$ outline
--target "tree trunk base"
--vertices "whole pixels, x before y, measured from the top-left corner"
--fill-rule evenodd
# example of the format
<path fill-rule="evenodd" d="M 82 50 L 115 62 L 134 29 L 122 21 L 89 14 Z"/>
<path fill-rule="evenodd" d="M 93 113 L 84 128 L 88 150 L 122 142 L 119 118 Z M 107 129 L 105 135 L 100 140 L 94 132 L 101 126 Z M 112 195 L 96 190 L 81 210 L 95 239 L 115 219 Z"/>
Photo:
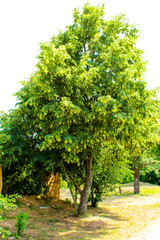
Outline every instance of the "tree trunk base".
<path fill-rule="evenodd" d="M 60 181 L 61 177 L 59 173 L 55 173 L 57 174 L 51 174 L 50 176 L 44 175 L 43 180 L 44 178 L 45 186 L 45 195 L 49 198 L 53 198 L 51 199 L 58 200 L 60 197 Z"/>

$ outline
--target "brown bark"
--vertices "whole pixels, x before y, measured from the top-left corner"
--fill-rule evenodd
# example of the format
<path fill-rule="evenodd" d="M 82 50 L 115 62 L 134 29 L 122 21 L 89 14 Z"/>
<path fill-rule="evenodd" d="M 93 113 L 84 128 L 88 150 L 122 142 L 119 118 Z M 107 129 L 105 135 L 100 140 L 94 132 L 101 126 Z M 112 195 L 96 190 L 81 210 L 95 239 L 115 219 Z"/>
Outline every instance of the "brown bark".
<path fill-rule="evenodd" d="M 46 196 L 54 199 L 54 200 L 58 200 L 60 197 L 60 174 L 58 173 L 54 174 L 50 174 L 52 175 L 48 176 L 45 174 L 44 173 L 43 179 L 45 183 L 45 194 Z"/>
<path fill-rule="evenodd" d="M 139 168 L 137 167 L 138 168 L 134 168 L 134 194 L 139 194 L 140 192 L 139 178 Z"/>
<path fill-rule="evenodd" d="M 84 188 L 81 192 L 80 194 L 81 196 L 80 198 L 79 213 L 81 215 L 85 214 L 87 211 L 87 207 L 89 195 L 92 183 L 92 153 L 90 153 L 88 160 L 87 158 L 86 167 L 86 179 L 85 183 Z"/>
<path fill-rule="evenodd" d="M 3 181 L 2 174 L 2 168 L 0 164 L 0 194 L 2 194 Z"/>
<path fill-rule="evenodd" d="M 139 157 L 134 157 L 134 170 L 133 168 L 134 172 L 134 194 L 139 194 L 140 192 L 139 176 L 139 167 L 137 161 Z"/>

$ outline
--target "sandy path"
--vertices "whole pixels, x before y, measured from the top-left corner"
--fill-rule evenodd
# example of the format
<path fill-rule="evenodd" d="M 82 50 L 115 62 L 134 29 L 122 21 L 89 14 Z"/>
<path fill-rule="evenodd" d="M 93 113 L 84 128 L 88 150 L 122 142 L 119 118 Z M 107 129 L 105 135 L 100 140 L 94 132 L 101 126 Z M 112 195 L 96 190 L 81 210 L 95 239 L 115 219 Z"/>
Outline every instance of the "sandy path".
<path fill-rule="evenodd" d="M 109 197 L 104 197 L 102 203 L 99 204 L 102 204 L 116 206 L 136 205 L 139 206 L 150 205 L 158 203 L 160 203 L 160 195 L 148 196 L 133 195 L 125 196 L 115 196 L 117 195 Z M 60 198 L 64 200 L 66 199 L 70 199 L 72 202 L 72 198 L 69 190 L 63 189 L 62 189 L 60 194 Z M 160 237 L 159 238 L 160 240 Z"/>
<path fill-rule="evenodd" d="M 160 238 L 160 218 L 158 218 L 149 224 L 147 226 L 142 232 L 137 233 L 134 237 L 130 238 L 130 240 L 159 240 Z"/>

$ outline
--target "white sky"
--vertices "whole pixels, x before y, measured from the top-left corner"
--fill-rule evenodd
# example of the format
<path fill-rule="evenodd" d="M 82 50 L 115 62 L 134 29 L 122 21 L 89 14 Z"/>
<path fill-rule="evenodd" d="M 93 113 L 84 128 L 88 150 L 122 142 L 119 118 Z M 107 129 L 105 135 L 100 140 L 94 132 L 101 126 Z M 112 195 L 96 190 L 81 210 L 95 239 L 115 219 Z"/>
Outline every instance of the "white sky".
<path fill-rule="evenodd" d="M 0 0 L 0 84 L 0 111 L 7 111 L 15 106 L 16 98 L 12 95 L 19 90 L 21 86 L 19 82 L 29 77 L 29 76 L 35 69 L 35 65 L 37 61 L 36 57 L 39 52 L 39 43 L 42 42 L 49 41 L 52 36 L 57 33 L 59 29 L 63 30 L 66 25 L 72 24 L 72 10 L 76 7 L 81 7 L 88 1 L 84 0 L 14 0 Z M 141 32 L 141 37 L 138 45 L 145 53 L 145 58 L 148 62 L 146 78 L 149 88 L 154 88 L 160 86 L 159 64 L 160 48 L 160 39 L 159 26 L 160 22 L 159 5 L 159 0 L 96 0 L 90 0 L 89 2 L 96 5 L 105 3 L 106 20 L 120 13 L 126 13 L 129 20 L 138 24 Z"/>

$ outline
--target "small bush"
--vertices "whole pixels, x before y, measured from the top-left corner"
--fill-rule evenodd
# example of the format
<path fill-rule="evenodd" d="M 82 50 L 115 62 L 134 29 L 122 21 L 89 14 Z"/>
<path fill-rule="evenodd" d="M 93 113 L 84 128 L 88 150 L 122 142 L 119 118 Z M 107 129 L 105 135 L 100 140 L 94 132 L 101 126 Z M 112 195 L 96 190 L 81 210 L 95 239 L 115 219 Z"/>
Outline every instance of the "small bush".
<path fill-rule="evenodd" d="M 29 217 L 28 218 L 28 213 L 23 213 L 19 212 L 17 216 L 17 224 L 16 222 L 17 234 L 19 236 L 21 236 L 25 229 L 26 228 Z"/>

